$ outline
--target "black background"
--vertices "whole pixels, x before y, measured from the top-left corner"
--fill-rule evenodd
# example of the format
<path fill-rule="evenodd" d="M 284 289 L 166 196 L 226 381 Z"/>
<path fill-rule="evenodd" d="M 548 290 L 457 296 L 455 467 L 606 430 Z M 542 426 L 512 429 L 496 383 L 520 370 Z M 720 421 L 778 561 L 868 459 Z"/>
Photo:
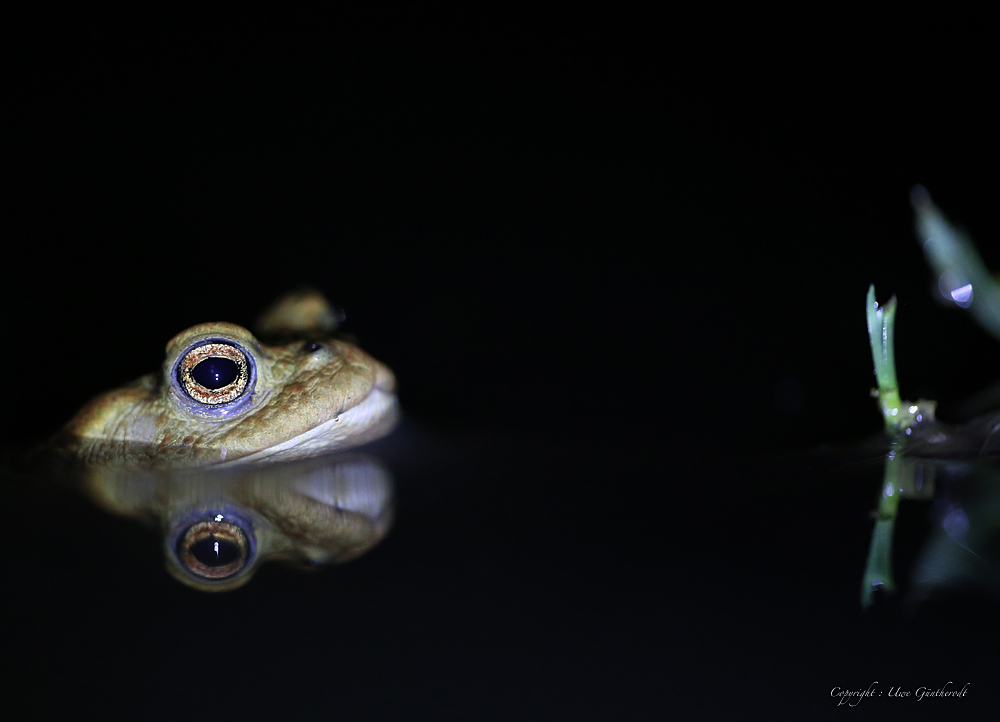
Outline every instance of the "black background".
<path fill-rule="evenodd" d="M 789 36 L 646 18 L 467 16 L 441 11 L 281 15 L 258 9 L 229 18 L 63 18 L 11 25 L 4 138 L 5 434 L 13 449 L 46 437 L 92 394 L 157 367 L 167 339 L 193 323 L 217 319 L 247 324 L 277 293 L 305 283 L 319 287 L 347 312 L 347 331 L 397 372 L 409 431 L 401 446 L 399 527 L 369 558 L 314 576 L 267 568 L 241 592 L 212 598 L 180 588 L 161 570 L 156 540 L 69 499 L 16 493 L 5 538 L 10 578 L 9 702 L 151 713 L 205 712 L 385 719 L 606 719 L 835 710 L 829 689 L 973 683 L 975 700 L 937 700 L 934 715 L 991 703 L 993 619 L 988 600 L 973 598 L 904 620 L 859 612 L 856 599 L 881 467 L 801 451 L 862 440 L 879 431 L 862 309 L 867 284 L 900 298 L 897 353 L 904 396 L 938 398 L 942 411 L 994 379 L 996 347 L 968 318 L 937 305 L 912 228 L 908 191 L 920 182 L 996 266 L 994 57 L 962 29 L 936 17 L 905 33 L 894 27 Z M 870 714 L 926 713 L 932 703 L 881 699 L 866 703 Z"/>

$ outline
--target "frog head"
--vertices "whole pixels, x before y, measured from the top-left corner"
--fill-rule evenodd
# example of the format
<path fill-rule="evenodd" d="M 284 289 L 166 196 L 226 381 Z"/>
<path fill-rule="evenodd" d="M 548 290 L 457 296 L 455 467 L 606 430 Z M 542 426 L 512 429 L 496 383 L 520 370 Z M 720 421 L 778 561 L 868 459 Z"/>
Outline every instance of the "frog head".
<path fill-rule="evenodd" d="M 388 368 L 351 343 L 332 336 L 332 314 L 315 313 L 315 294 L 283 299 L 262 318 L 262 326 L 284 318 L 284 344 L 267 346 L 246 328 L 226 322 L 202 323 L 180 332 L 167 343 L 162 369 L 91 400 L 68 422 L 50 445 L 85 466 L 185 467 L 298 459 L 352 447 L 387 434 L 398 418 L 394 376 Z M 286 322 L 302 307 L 313 310 L 299 326 Z M 110 356 L 129 351 L 111 344 L 104 351 Z"/>

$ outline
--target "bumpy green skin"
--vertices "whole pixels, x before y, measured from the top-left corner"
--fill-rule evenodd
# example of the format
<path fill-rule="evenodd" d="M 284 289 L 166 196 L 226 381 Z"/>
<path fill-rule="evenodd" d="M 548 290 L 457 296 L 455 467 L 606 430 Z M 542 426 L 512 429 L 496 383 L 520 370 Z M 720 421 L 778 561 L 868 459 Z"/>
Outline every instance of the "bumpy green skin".
<path fill-rule="evenodd" d="M 358 445 L 389 432 L 399 415 L 394 394 L 395 381 L 391 371 L 353 344 L 330 338 L 321 339 L 322 351 L 304 354 L 302 340 L 279 346 L 264 346 L 247 328 L 223 322 L 201 324 L 181 332 L 168 343 L 162 370 L 157 374 L 149 374 L 121 388 L 100 395 L 83 407 L 48 445 L 50 450 L 83 466 L 114 466 L 170 468 L 266 460 L 268 450 L 285 443 L 280 460 L 305 457 Z M 180 355 L 198 340 L 215 337 L 233 339 L 255 356 L 257 379 L 249 404 L 229 419 L 200 414 L 182 401 L 170 377 Z M 312 321 L 307 318 L 300 330 L 307 331 Z M 275 308 L 288 306 L 280 301 Z"/>

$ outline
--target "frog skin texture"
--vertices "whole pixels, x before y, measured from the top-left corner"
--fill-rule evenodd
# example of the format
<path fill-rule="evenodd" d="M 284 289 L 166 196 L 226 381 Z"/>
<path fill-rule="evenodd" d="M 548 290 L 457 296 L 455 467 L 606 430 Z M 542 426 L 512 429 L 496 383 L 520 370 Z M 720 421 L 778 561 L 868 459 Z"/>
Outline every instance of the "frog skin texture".
<path fill-rule="evenodd" d="M 322 294 L 303 290 L 280 299 L 259 320 L 256 327 L 283 340 L 279 345 L 265 345 L 246 328 L 226 322 L 203 323 L 184 330 L 168 342 L 162 368 L 118 389 L 101 394 L 85 405 L 49 443 L 49 450 L 84 467 L 101 466 L 175 468 L 241 464 L 299 459 L 356 446 L 388 434 L 399 417 L 393 372 L 352 343 L 332 336 L 337 320 Z M 212 376 L 206 387 L 198 382 Z"/>

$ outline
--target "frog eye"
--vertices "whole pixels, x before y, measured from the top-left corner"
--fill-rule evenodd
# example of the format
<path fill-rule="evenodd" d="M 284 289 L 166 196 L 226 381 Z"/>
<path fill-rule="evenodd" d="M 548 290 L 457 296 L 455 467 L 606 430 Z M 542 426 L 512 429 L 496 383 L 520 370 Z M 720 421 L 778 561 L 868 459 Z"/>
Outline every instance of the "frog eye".
<path fill-rule="evenodd" d="M 220 342 L 212 342 L 194 348 L 186 353 L 177 365 L 177 379 L 186 394 L 195 401 L 209 405 L 225 404 L 241 396 L 247 387 L 250 376 L 250 366 L 243 351 L 231 344 Z"/>
<path fill-rule="evenodd" d="M 232 576 L 241 570 L 247 563 L 251 554 L 251 548 L 246 535 L 240 527 L 232 523 L 220 521 L 204 521 L 191 525 L 180 535 L 176 547 L 177 556 L 183 566 L 194 575 L 211 580 L 221 580 Z"/>

